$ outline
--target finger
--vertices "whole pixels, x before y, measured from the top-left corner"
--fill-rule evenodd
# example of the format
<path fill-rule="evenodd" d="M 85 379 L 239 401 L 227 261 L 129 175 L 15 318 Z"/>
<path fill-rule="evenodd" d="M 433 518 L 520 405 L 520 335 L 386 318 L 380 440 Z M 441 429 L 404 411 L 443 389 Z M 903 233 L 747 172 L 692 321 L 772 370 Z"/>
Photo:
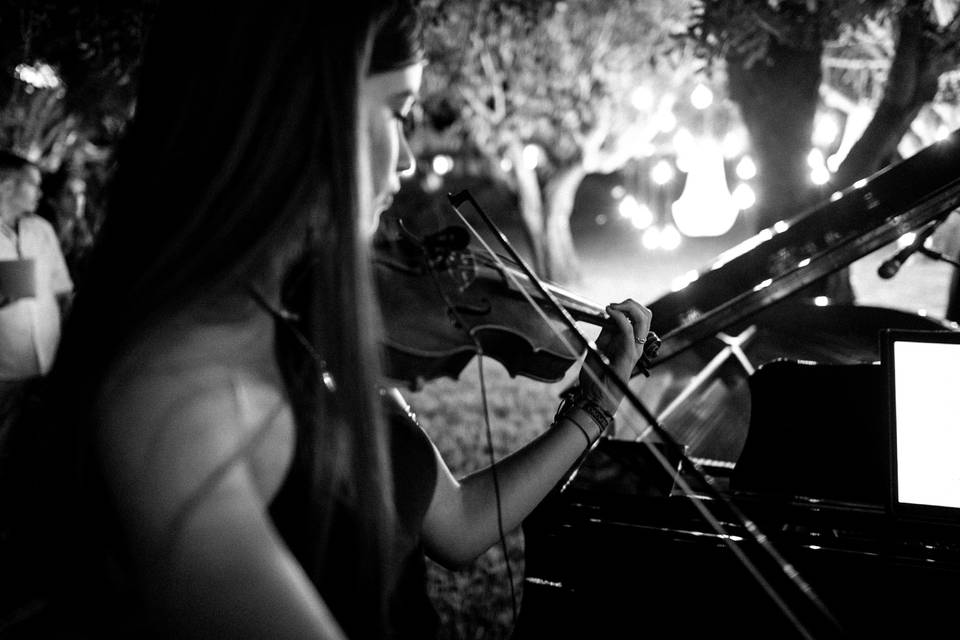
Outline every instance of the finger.
<path fill-rule="evenodd" d="M 644 355 L 654 358 L 656 357 L 662 342 L 658 335 L 655 332 L 651 331 L 647 333 L 646 345 L 644 351 Z"/>
<path fill-rule="evenodd" d="M 611 305 L 607 307 L 607 312 L 614 325 L 616 330 L 626 337 L 627 336 L 635 338 L 634 325 L 629 315 L 615 305 Z"/>
<path fill-rule="evenodd" d="M 604 353 L 608 353 L 613 337 L 611 333 L 607 331 L 602 331 L 597 338 L 594 344 L 595 348 Z"/>
<path fill-rule="evenodd" d="M 633 327 L 633 333 L 635 341 L 639 344 L 644 343 L 649 332 L 652 319 L 652 312 L 644 306 L 631 299 L 628 299 L 622 302 L 610 305 L 611 308 L 621 312 L 627 316 Z"/>
<path fill-rule="evenodd" d="M 648 324 L 652 318 L 652 312 L 646 307 L 631 299 L 628 299 L 622 302 L 610 305 L 610 307 L 615 309 L 627 315 L 633 324 Z"/>

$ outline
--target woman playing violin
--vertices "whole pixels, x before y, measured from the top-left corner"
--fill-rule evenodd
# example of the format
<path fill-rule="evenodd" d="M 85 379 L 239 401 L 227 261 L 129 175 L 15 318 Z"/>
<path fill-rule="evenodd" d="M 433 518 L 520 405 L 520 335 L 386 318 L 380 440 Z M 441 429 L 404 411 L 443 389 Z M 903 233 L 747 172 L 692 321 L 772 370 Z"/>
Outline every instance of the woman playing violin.
<path fill-rule="evenodd" d="M 498 541 L 498 508 L 506 531 L 519 524 L 602 432 L 618 405 L 621 393 L 605 380 L 583 374 L 580 393 L 541 436 L 497 464 L 501 499 L 495 498 L 490 470 L 455 479 L 422 430 L 406 415 L 396 393 L 379 388 L 377 319 L 370 283 L 368 245 L 377 215 L 387 207 L 414 162 L 402 128 L 418 92 L 423 63 L 417 39 L 416 16 L 405 2 L 358 1 L 339 7 L 337 20 L 319 2 L 251 0 L 212 17 L 173 2 L 161 6 L 145 56 L 136 116 L 120 159 L 113 201 L 41 404 L 20 440 L 35 493 L 20 507 L 43 564 L 31 566 L 48 596 L 39 629 L 51 636 L 335 638 L 430 637 L 435 624 L 423 583 L 423 552 L 449 566 L 467 562 Z M 608 307 L 611 321 L 596 341 L 619 376 L 630 376 L 650 326 L 650 311 L 629 300 Z"/>

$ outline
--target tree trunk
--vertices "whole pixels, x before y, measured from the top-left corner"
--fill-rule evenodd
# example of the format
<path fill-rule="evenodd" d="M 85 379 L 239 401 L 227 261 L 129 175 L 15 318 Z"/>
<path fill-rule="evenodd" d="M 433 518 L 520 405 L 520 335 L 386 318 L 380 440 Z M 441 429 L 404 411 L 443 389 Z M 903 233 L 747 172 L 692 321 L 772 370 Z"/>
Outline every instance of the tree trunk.
<path fill-rule="evenodd" d="M 729 91 L 732 99 L 737 103 L 750 136 L 752 152 L 755 156 L 759 181 L 756 213 L 752 221 L 755 232 L 801 211 L 816 193 L 810 182 L 807 158 L 810 149 L 814 117 L 819 98 L 818 92 L 821 81 L 821 50 L 801 50 L 771 43 L 768 59 L 746 68 L 741 58 L 728 58 Z"/>
<path fill-rule="evenodd" d="M 560 170 L 545 186 L 546 213 L 544 242 L 546 271 L 546 277 L 561 284 L 571 284 L 580 278 L 579 261 L 576 254 L 571 231 L 570 224 L 576 193 L 586 174 L 585 169 L 579 164 Z"/>
<path fill-rule="evenodd" d="M 822 48 L 803 50 L 772 43 L 768 57 L 746 69 L 739 58 L 728 59 L 729 86 L 731 97 L 738 105 L 751 139 L 751 148 L 756 158 L 759 180 L 758 206 L 753 222 L 755 232 L 798 214 L 812 204 L 819 194 L 810 181 L 810 168 L 807 162 L 822 76 L 821 60 Z M 826 295 L 836 302 L 853 303 L 854 297 L 847 270 L 843 269 L 802 290 L 800 295 L 806 297 Z"/>
<path fill-rule="evenodd" d="M 532 258 L 532 267 L 540 277 L 547 277 L 545 242 L 545 227 L 543 197 L 535 169 L 526 166 L 523 158 L 522 145 L 518 142 L 513 144 L 508 148 L 507 153 L 512 165 L 517 187 L 522 226 L 530 247 Z"/>

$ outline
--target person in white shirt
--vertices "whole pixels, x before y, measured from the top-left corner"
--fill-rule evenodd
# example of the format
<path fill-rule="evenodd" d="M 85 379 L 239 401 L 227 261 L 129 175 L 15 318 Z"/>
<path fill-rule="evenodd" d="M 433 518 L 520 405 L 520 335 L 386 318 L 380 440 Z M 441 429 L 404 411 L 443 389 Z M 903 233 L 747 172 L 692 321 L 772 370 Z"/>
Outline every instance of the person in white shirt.
<path fill-rule="evenodd" d="M 73 292 L 73 285 L 55 231 L 47 221 L 34 214 L 40 195 L 41 174 L 39 168 L 31 162 L 15 154 L 0 151 L 0 393 L 19 382 L 44 375 L 51 368 L 60 339 L 61 317 Z M 13 283 L 11 273 L 24 273 L 23 266 L 31 276 Z M 32 290 L 32 295 L 24 295 L 24 288 Z"/>

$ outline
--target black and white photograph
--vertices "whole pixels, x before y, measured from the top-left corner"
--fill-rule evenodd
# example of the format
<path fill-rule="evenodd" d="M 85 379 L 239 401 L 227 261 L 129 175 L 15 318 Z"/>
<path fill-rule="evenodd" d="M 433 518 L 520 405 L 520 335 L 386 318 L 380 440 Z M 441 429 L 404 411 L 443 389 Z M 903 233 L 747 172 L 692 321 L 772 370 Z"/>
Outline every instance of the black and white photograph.
<path fill-rule="evenodd" d="M 960 0 L 355 0 L 344 5 L 326 0 L 0 0 L 0 640 L 212 639 L 227 640 L 855 639 L 952 637 L 956 633 L 960 565 Z"/>

